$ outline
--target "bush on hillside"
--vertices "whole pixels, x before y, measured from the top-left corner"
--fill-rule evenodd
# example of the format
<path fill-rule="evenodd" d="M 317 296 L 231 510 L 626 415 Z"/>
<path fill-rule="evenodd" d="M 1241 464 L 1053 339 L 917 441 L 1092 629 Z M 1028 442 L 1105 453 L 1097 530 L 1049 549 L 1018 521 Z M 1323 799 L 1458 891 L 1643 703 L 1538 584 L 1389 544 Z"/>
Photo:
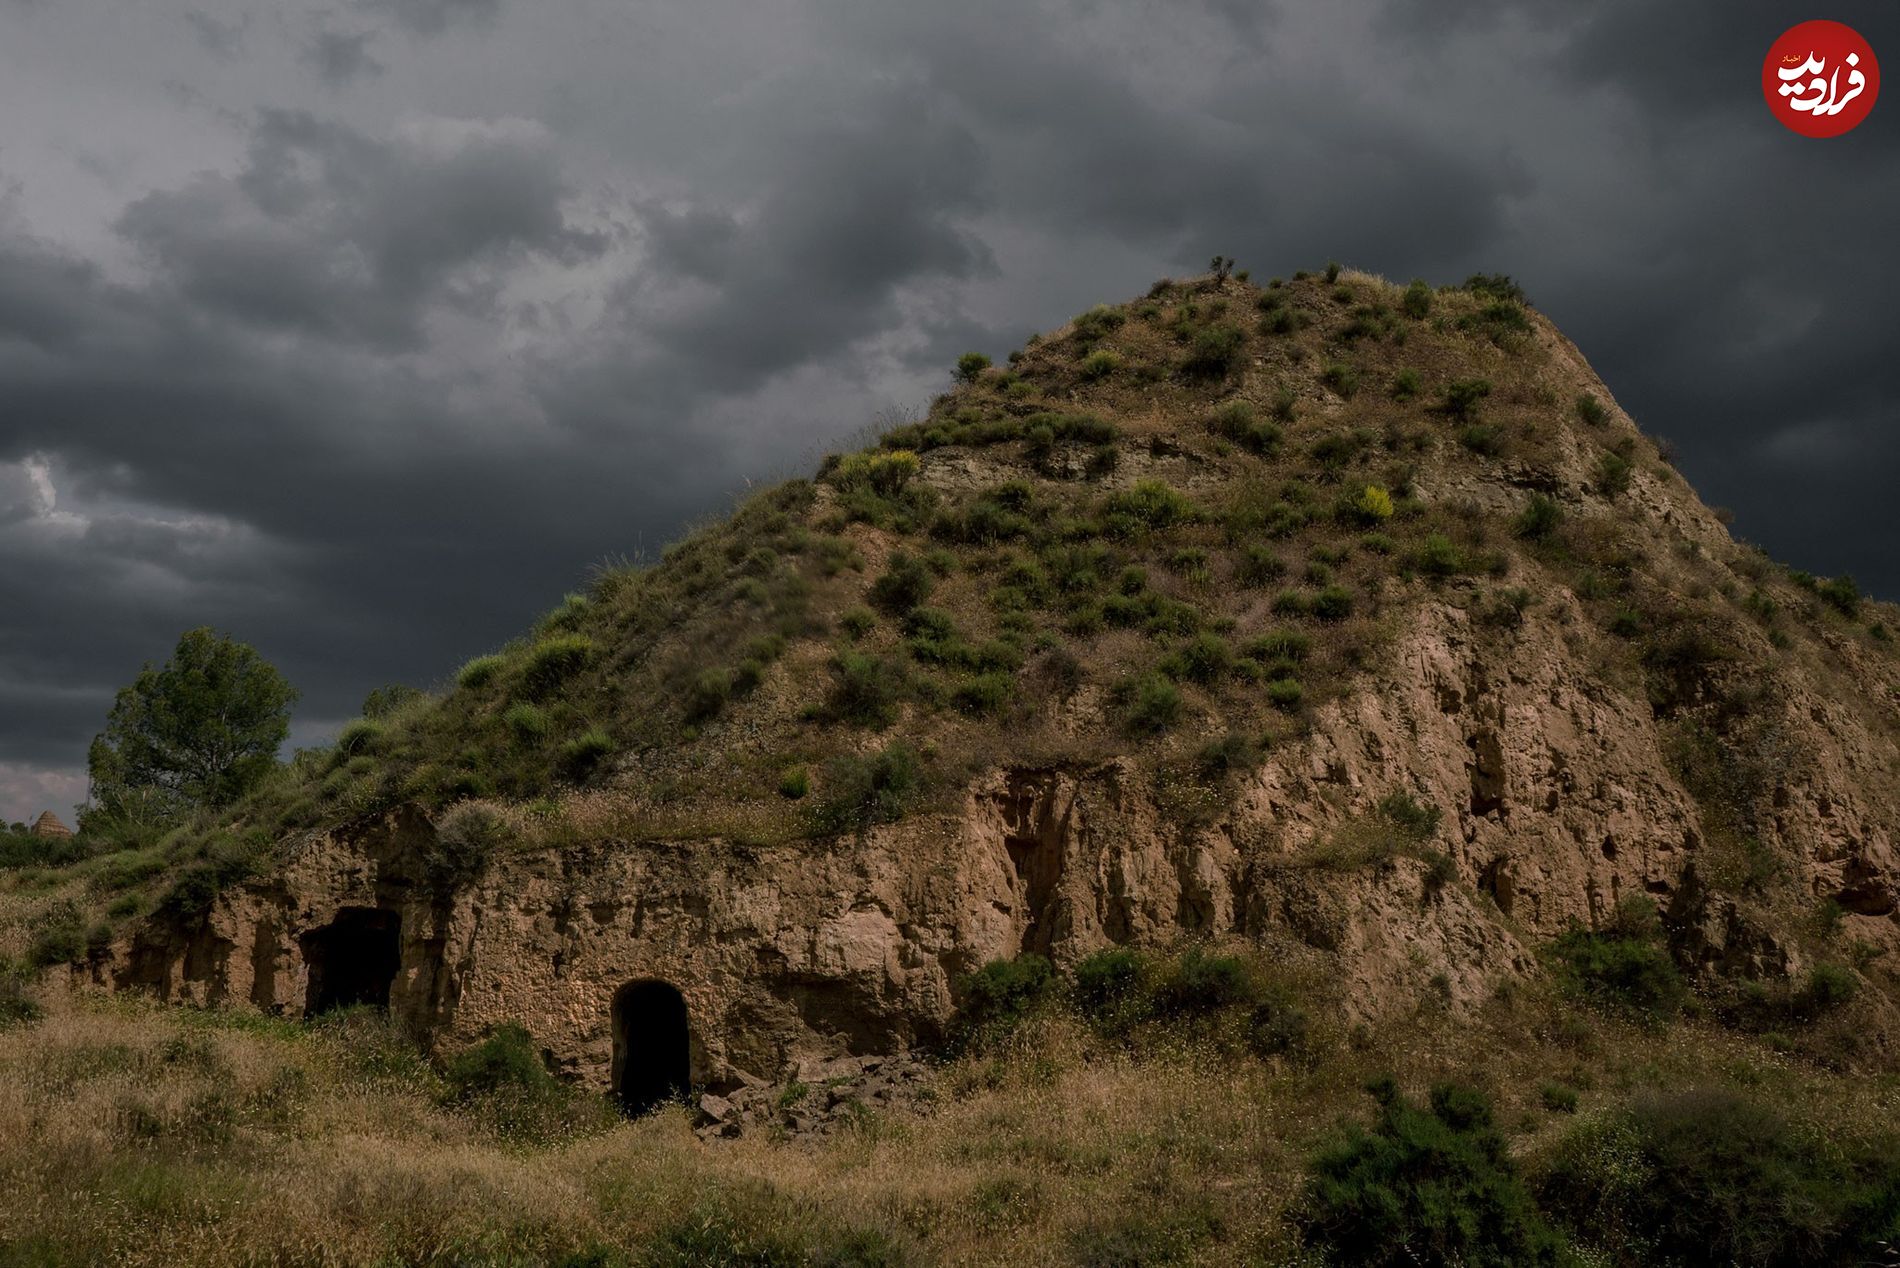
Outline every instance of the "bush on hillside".
<path fill-rule="evenodd" d="M 1692 1090 L 1641 1094 L 1624 1112 L 1581 1122 L 1564 1140 L 1537 1183 L 1546 1208 L 1589 1244 L 1621 1263 L 1819 1265 L 1881 1262 L 1880 1251 L 1900 1241 L 1900 1141 L 1889 1133 L 1840 1145 L 1793 1126 L 1771 1107 L 1729 1091 Z"/>
<path fill-rule="evenodd" d="M 1488 1098 L 1474 1089 L 1443 1083 L 1432 1090 L 1428 1109 L 1413 1104 L 1388 1077 L 1368 1086 L 1379 1107 L 1370 1129 L 1355 1127 L 1310 1160 L 1303 1202 L 1296 1217 L 1307 1244 L 1328 1254 L 1333 1262 L 1377 1268 L 1415 1268 L 1420 1265 L 1465 1268 L 1506 1268 L 1563 1262 L 1563 1245 L 1544 1220 L 1511 1159 L 1505 1139 L 1493 1122 Z"/>
<path fill-rule="evenodd" d="M 578 635 L 564 635 L 545 639 L 532 647 L 521 670 L 522 683 L 530 695 L 538 698 L 550 694 L 589 663 L 595 653 L 595 646 L 590 638 Z"/>
<path fill-rule="evenodd" d="M 1025 953 L 1012 960 L 994 960 L 960 979 L 956 987 L 961 997 L 955 1027 L 964 1044 L 991 1043 L 1007 1035 L 1054 995 L 1057 980 L 1051 963 L 1039 954 Z"/>
<path fill-rule="evenodd" d="M 1600 1006 L 1656 1021 L 1674 1014 L 1683 1004 L 1687 990 L 1663 942 L 1653 902 L 1641 897 L 1625 900 L 1605 927 L 1596 931 L 1573 926 L 1546 949 L 1561 981 L 1573 993 Z"/>
<path fill-rule="evenodd" d="M 905 744 L 895 743 L 868 757 L 846 755 L 833 760 L 827 767 L 823 788 L 826 794 L 815 812 L 816 823 L 822 831 L 840 832 L 893 822 L 902 817 L 923 790 L 923 773 L 917 754 Z"/>
<path fill-rule="evenodd" d="M 885 571 L 874 581 L 869 593 L 871 604 L 897 616 L 908 613 L 926 601 L 936 585 L 936 578 L 924 560 L 908 552 L 900 550 L 891 555 Z"/>

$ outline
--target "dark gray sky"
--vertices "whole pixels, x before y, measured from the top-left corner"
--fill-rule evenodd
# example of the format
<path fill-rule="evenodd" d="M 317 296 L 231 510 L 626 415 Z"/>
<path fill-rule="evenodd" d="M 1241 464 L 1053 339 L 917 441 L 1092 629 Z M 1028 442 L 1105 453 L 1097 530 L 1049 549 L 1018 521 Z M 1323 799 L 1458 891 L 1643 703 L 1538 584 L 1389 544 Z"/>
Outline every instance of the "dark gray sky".
<path fill-rule="evenodd" d="M 1760 59 L 1783 28 L 1814 15 L 1849 21 L 1900 69 L 1900 5 L 1841 0 L 1820 14 L 1752 0 L 1602 0 L 1598 3 L 1108 0 L 681 0 L 663 5 L 592 0 L 276 0 L 0 0 L 0 775 L 0 816 L 68 808 L 83 795 L 83 752 L 117 688 L 197 623 L 253 641 L 305 691 L 294 739 L 321 739 L 386 680 L 428 684 L 525 625 L 607 555 L 639 557 L 753 482 L 794 472 L 881 411 L 924 402 L 967 347 L 1002 354 L 1032 331 L 1228 252 L 1264 275 L 1337 259 L 1399 279 L 1507 271 L 1576 339 L 1645 428 L 1677 441 L 1689 477 L 1777 557 L 1899 596 L 1900 375 L 1900 96 L 1843 139 L 1804 141 L 1772 120 L 1759 92 Z"/>

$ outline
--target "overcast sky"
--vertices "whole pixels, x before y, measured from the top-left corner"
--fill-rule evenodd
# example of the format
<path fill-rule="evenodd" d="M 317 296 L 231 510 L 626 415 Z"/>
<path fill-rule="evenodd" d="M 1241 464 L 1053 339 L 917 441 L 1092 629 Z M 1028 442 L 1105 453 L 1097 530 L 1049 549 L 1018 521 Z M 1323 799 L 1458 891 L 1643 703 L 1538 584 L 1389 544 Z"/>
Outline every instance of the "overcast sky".
<path fill-rule="evenodd" d="M 293 739 L 322 739 L 380 682 L 431 683 L 523 627 L 607 556 L 641 557 L 754 482 L 796 472 L 882 411 L 924 403 L 966 348 L 1001 356 L 1029 333 L 1227 252 L 1263 276 L 1336 259 L 1401 280 L 1508 271 L 1580 345 L 1644 428 L 1675 440 L 1691 480 L 1777 557 L 1899 597 L 1900 96 L 1843 139 L 1806 141 L 1776 124 L 1759 95 L 1760 59 L 1783 28 L 1814 15 L 1849 21 L 1900 69 L 1900 9 L 1889 0 L 1840 0 L 1821 14 L 1750 0 L 1607 0 L 1587 5 L 1430 2 L 725 0 L 338 0 L 0 0 L 0 817 L 68 809 L 84 795 L 83 755 L 116 690 L 192 625 L 210 624 L 255 644 L 305 692 Z"/>

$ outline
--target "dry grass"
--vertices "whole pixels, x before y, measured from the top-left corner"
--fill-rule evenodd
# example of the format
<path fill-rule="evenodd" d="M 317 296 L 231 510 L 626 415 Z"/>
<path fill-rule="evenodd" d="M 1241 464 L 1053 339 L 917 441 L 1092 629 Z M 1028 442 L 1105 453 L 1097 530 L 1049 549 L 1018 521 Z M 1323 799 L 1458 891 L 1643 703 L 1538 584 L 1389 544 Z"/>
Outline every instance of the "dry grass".
<path fill-rule="evenodd" d="M 1102 1042 L 1063 1013 L 1041 1020 L 1003 1049 L 943 1066 L 935 1113 L 916 1119 L 873 1119 L 828 1140 L 699 1142 L 681 1109 L 609 1128 L 578 1126 L 535 1144 L 510 1137 L 479 1109 L 445 1107 L 434 1074 L 372 1020 L 309 1027 L 243 1015 L 168 1010 L 134 1000 L 81 997 L 50 1003 L 44 1019 L 0 1034 L 0 1264 L 966 1263 L 1303 1263 L 1283 1214 L 1299 1195 L 1304 1157 L 1342 1117 L 1364 1116 L 1363 1081 L 1389 1069 L 1414 1088 L 1449 1077 L 1489 1087 L 1520 1155 L 1533 1160 L 1577 1120 L 1542 1107 L 1539 1089 L 1552 1080 L 1580 1089 L 1585 1114 L 1615 1106 L 1639 1088 L 1722 1085 L 1747 1089 L 1839 1137 L 1900 1110 L 1900 1080 L 1838 1079 L 1735 1035 L 1693 1024 L 1651 1031 L 1569 1011 L 1535 992 L 1463 1018 L 1428 1009 L 1376 1032 L 1322 1022 L 1307 1060 L 1278 1065 L 1149 1036 L 1139 1054 Z"/>

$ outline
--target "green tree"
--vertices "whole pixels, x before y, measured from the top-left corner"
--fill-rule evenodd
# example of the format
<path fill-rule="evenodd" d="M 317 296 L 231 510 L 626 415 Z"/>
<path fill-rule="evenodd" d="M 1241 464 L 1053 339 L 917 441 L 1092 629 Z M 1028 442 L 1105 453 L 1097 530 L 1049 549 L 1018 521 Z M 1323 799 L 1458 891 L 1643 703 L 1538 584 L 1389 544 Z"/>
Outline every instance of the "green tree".
<path fill-rule="evenodd" d="M 188 808 L 230 804 L 255 785 L 271 769 L 288 730 L 288 713 L 299 694 L 254 648 L 201 627 L 183 634 L 170 660 L 160 669 L 147 664 L 135 682 L 119 692 L 102 733 L 95 737 L 88 754 L 94 803 L 107 814 L 143 820 L 168 817 Z"/>

